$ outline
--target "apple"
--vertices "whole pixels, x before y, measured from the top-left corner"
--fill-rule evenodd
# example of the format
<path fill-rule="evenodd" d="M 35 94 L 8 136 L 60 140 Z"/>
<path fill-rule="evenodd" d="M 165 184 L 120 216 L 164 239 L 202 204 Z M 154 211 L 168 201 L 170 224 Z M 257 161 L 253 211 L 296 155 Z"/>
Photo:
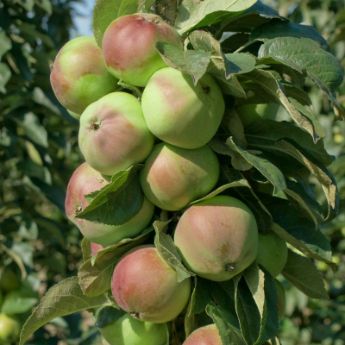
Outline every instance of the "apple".
<path fill-rule="evenodd" d="M 20 328 L 18 321 L 11 317 L 5 314 L 1 313 L 0 316 L 0 345 L 8 345 L 12 342 L 13 342 L 18 339 Z"/>
<path fill-rule="evenodd" d="M 93 37 L 82 36 L 72 39 L 63 46 L 57 55 L 52 66 L 50 78 L 51 85 L 56 96 L 60 103 L 73 113 L 77 118 L 87 106 L 101 97 L 115 90 L 117 81 L 107 70 L 104 61 L 101 50 L 97 45 Z"/>
<path fill-rule="evenodd" d="M 113 21 L 107 28 L 103 36 L 102 47 L 106 64 L 110 73 L 127 83 L 138 86 L 145 86 L 152 74 L 166 65 L 156 49 L 156 44 L 158 41 L 171 43 L 172 44 L 181 45 L 181 40 L 174 28 L 162 20 L 162 18 L 154 14 L 142 13 L 137 13 L 120 17 Z"/>
<path fill-rule="evenodd" d="M 80 118 L 80 125 L 78 139 L 80 149 L 87 163 L 104 175 L 112 175 L 129 167 L 134 164 L 142 161 L 148 156 L 152 149 L 154 140 L 145 123 L 139 101 L 133 95 L 123 92 L 114 92 L 105 96 L 88 106 L 82 114 Z"/>
<path fill-rule="evenodd" d="M 217 182 L 219 175 L 219 163 L 216 154 L 207 146 L 191 150 L 179 148 L 168 144 L 161 143 L 156 145 L 146 161 L 140 176 L 141 185 L 145 195 L 153 204 L 165 210 L 173 211 L 178 210 L 184 207 L 192 201 L 210 192 Z"/>
<path fill-rule="evenodd" d="M 257 224 L 254 216 L 250 209 L 243 203 L 239 200 L 229 196 L 215 196 L 215 197 L 202 201 L 189 207 L 182 215 L 177 224 L 174 235 L 174 240 L 175 244 L 180 251 L 186 265 L 194 272 L 198 275 L 204 278 L 215 281 L 224 281 L 230 279 L 244 270 L 256 259 L 258 243 L 258 233 Z"/>
<path fill-rule="evenodd" d="M 221 340 L 219 332 L 215 324 L 212 324 L 198 328 L 191 333 L 185 340 L 182 345 L 221 345 L 223 344 Z"/>
<path fill-rule="evenodd" d="M 154 211 L 154 206 L 146 199 L 144 199 L 142 207 L 136 215 L 124 224 L 114 225 L 108 225 L 94 222 L 76 217 L 77 213 L 88 207 L 89 203 L 85 196 L 99 190 L 109 183 L 102 175 L 87 164 L 83 163 L 74 171 L 69 181 L 67 188 L 65 202 L 65 211 L 68 218 L 78 227 L 82 234 L 92 242 L 100 244 L 104 246 L 113 244 L 125 238 L 130 238 L 139 234 L 149 223 L 152 218 Z"/>
<path fill-rule="evenodd" d="M 142 107 L 144 116 L 149 130 L 157 137 L 163 141 L 181 148 L 192 149 L 198 148 L 207 144 L 215 134 L 221 122 L 224 113 L 225 105 L 221 89 L 210 75 L 204 75 L 195 86 L 190 75 L 184 74 L 178 70 L 170 67 L 166 67 L 161 69 L 153 74 L 144 90 L 142 97 Z"/>
<path fill-rule="evenodd" d="M 185 307 L 189 299 L 191 288 L 190 277 L 178 283 L 176 272 L 160 255 L 157 249 L 153 246 L 145 246 L 136 248 L 123 256 L 115 267 L 112 278 L 111 286 L 112 294 L 116 302 L 119 307 L 133 316 L 141 320 L 157 323 L 164 323 L 175 319 L 182 311 Z"/>
<path fill-rule="evenodd" d="M 100 331 L 105 340 L 111 345 L 168 345 L 169 333 L 168 328 L 166 323 L 157 324 L 155 323 L 141 321 L 132 317 L 129 314 L 125 314 L 107 326 L 100 328 Z"/>
<path fill-rule="evenodd" d="M 287 261 L 288 254 L 288 250 L 286 242 L 273 232 L 267 233 L 260 233 L 259 236 L 257 263 L 261 266 L 267 271 L 275 278 L 283 269 Z"/>

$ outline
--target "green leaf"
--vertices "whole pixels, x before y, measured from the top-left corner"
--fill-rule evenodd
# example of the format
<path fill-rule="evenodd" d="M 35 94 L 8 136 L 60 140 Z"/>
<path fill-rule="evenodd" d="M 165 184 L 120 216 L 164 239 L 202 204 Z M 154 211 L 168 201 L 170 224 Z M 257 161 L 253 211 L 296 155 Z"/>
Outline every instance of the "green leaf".
<path fill-rule="evenodd" d="M 236 327 L 237 322 L 234 320 L 234 316 L 225 308 L 214 303 L 211 303 L 206 306 L 206 313 L 211 317 L 213 321 L 216 325 L 219 331 L 222 342 L 223 345 L 234 345 L 232 344 L 241 345 L 245 345 L 246 343 L 242 336 L 241 331 Z"/>
<path fill-rule="evenodd" d="M 5 93 L 6 92 L 6 88 L 5 87 L 8 81 L 10 80 L 11 76 L 11 72 L 7 65 L 3 63 L 0 63 L 0 91 L 1 93 Z"/>
<path fill-rule="evenodd" d="M 247 53 L 230 53 L 224 55 L 225 64 L 226 68 L 226 77 L 228 78 L 230 75 L 235 74 L 241 74 L 248 73 L 255 69 L 256 61 L 255 56 L 251 54 Z"/>
<path fill-rule="evenodd" d="M 311 137 L 303 130 L 292 123 L 286 122 L 281 122 L 265 119 L 259 119 L 254 121 L 249 125 L 245 129 L 247 141 L 254 146 L 259 142 L 263 141 L 267 143 L 267 146 L 274 146 L 275 142 L 281 139 L 288 139 L 294 143 L 294 146 L 298 147 L 314 160 L 323 164 L 326 166 L 332 163 L 333 159 L 325 149 L 324 143 L 321 139 L 316 143 L 314 143 Z"/>
<path fill-rule="evenodd" d="M 223 26 L 223 32 L 240 32 L 242 33 L 247 32 L 251 32 L 255 28 L 267 22 L 271 23 L 271 19 L 287 20 L 284 18 L 279 16 L 278 12 L 276 12 L 271 6 L 265 5 L 262 1 L 258 1 L 252 6 L 243 12 L 238 14 L 227 18 Z"/>
<path fill-rule="evenodd" d="M 235 305 L 236 311 L 239 321 L 242 334 L 248 345 L 254 344 L 256 340 L 259 336 L 261 319 L 260 314 L 252 294 L 247 285 L 243 279 L 237 279 L 237 284 L 235 284 Z"/>
<path fill-rule="evenodd" d="M 5 53 L 11 49 L 12 45 L 11 41 L 7 35 L 6 36 L 5 32 L 0 29 L 0 60 Z"/>
<path fill-rule="evenodd" d="M 259 156 L 248 151 L 243 149 L 236 145 L 231 136 L 230 138 L 227 139 L 226 144 L 230 149 L 236 152 L 247 162 L 261 173 L 262 175 L 266 177 L 268 181 L 272 184 L 274 188 L 273 195 L 283 198 L 286 198 L 284 191 L 286 188 L 286 184 L 284 176 L 277 166 L 276 166 L 266 159 Z"/>
<path fill-rule="evenodd" d="M 25 313 L 29 311 L 34 307 L 38 300 L 37 296 L 22 289 L 18 290 L 15 290 L 8 293 L 5 297 L 3 304 L 1 308 L 1 312 L 9 315 Z"/>
<path fill-rule="evenodd" d="M 35 143 L 45 148 L 49 147 L 48 146 L 48 134 L 44 126 L 41 125 L 39 121 L 37 116 L 33 113 L 29 112 L 24 115 L 24 119 L 21 123 L 25 131 L 26 136 L 32 140 Z"/>
<path fill-rule="evenodd" d="M 306 167 L 310 172 L 318 181 L 320 183 L 325 195 L 328 202 L 329 210 L 326 219 L 330 218 L 335 212 L 337 208 L 338 200 L 337 190 L 336 183 L 333 177 L 325 168 L 316 164 L 309 159 L 300 151 L 293 145 L 287 141 L 283 140 L 277 142 L 275 146 L 276 148 L 280 149 L 289 155 L 294 158 Z"/>
<path fill-rule="evenodd" d="M 300 290 L 310 297 L 314 298 L 323 299 L 327 299 L 328 295 L 325 289 L 324 283 L 321 275 L 312 261 L 309 259 L 293 252 L 289 250 L 288 259 L 283 271 L 283 276 L 287 279 Z"/>
<path fill-rule="evenodd" d="M 138 166 L 133 166 L 112 176 L 111 182 L 100 190 L 91 194 L 87 199 L 92 201 L 87 207 L 77 214 L 77 217 L 100 223 L 111 225 L 117 225 L 125 223 L 135 215 L 141 208 L 144 198 L 141 189 L 138 177 Z"/>
<path fill-rule="evenodd" d="M 255 343 L 256 344 L 261 344 L 277 334 L 279 330 L 279 324 L 277 308 L 277 299 L 274 282 L 273 278 L 267 273 L 260 270 L 257 265 L 253 265 L 244 272 L 244 277 L 259 311 L 261 317 L 260 330 L 259 336 Z"/>
<path fill-rule="evenodd" d="M 63 280 L 49 289 L 45 296 L 40 301 L 39 305 L 35 308 L 30 316 L 26 321 L 22 328 L 19 345 L 23 345 L 35 331 L 45 324 L 57 317 L 63 316 L 89 309 L 99 307 L 106 303 L 107 301 L 106 297 L 102 296 L 96 297 L 88 297 L 83 294 L 78 283 L 77 277 L 73 277 Z"/>
<path fill-rule="evenodd" d="M 185 33 L 193 28 L 205 26 L 217 23 L 227 17 L 247 9 L 256 3 L 258 0 L 216 0 L 218 1 L 210 0 L 183 0 L 179 7 L 179 10 L 175 25 L 176 25 L 180 33 Z"/>
<path fill-rule="evenodd" d="M 333 91 L 341 84 L 344 76 L 344 72 L 342 67 L 335 57 L 330 53 L 321 48 L 317 42 L 307 38 L 282 37 L 267 40 L 260 48 L 258 54 L 259 58 L 271 58 L 296 70 L 302 73 L 305 72 L 315 83 L 323 88 L 323 89 Z"/>
<path fill-rule="evenodd" d="M 326 41 L 318 31 L 314 27 L 306 25 L 291 22 L 287 21 L 272 21 L 262 25 L 258 27 L 251 33 L 250 38 L 251 41 L 256 40 L 266 41 L 270 39 L 278 38 L 283 37 L 291 37 L 302 38 L 302 37 L 311 39 L 319 43 L 323 48 L 327 49 L 328 45 Z"/>
<path fill-rule="evenodd" d="M 192 76 L 195 85 L 206 72 L 210 61 L 211 56 L 211 52 L 207 52 L 202 50 L 184 50 L 178 46 L 167 43 L 161 42 L 157 42 L 157 48 L 161 55 L 164 61 L 169 65 L 179 70 Z"/>
<path fill-rule="evenodd" d="M 148 228 L 135 238 L 131 239 L 124 239 L 117 243 L 109 246 L 97 252 L 96 257 L 89 257 L 80 267 L 78 271 L 78 278 L 81 289 L 86 296 L 98 296 L 104 293 L 110 289 L 110 285 L 111 279 L 115 265 L 121 257 L 124 254 L 134 247 L 144 243 L 144 242 L 152 231 L 152 228 Z"/>
<path fill-rule="evenodd" d="M 96 40 L 99 46 L 101 46 L 104 32 L 112 21 L 121 16 L 137 12 L 138 8 L 138 0 L 96 0 L 95 6 L 93 12 L 93 32 Z"/>
<path fill-rule="evenodd" d="M 170 222 L 155 221 L 153 224 L 156 233 L 155 236 L 154 243 L 159 253 L 169 265 L 171 265 L 175 270 L 177 274 L 177 280 L 179 283 L 195 274 L 189 271 L 188 271 L 182 263 L 182 259 L 179 253 L 177 248 L 174 243 L 172 237 L 164 232 L 166 225 Z"/>
<path fill-rule="evenodd" d="M 290 207 L 289 211 L 284 211 L 285 213 L 283 219 L 277 219 L 277 223 L 272 224 L 272 230 L 284 240 L 303 253 L 308 256 L 325 262 L 330 265 L 332 265 L 332 254 L 329 241 L 321 231 L 314 229 L 314 225 L 304 218 L 298 216 L 296 209 Z M 288 209 L 286 205 L 281 208 L 279 207 L 277 212 L 284 212 L 281 210 Z"/>
<path fill-rule="evenodd" d="M 102 308 L 97 312 L 96 320 L 96 324 L 95 324 L 97 328 L 103 328 L 107 326 L 108 325 L 110 325 L 120 318 L 126 314 L 124 311 L 115 308 L 111 306 L 106 306 Z"/>
<path fill-rule="evenodd" d="M 291 102 L 282 84 L 272 72 L 261 70 L 255 70 L 249 74 L 250 80 L 259 85 L 266 92 L 274 97 L 286 110 L 290 115 L 293 120 L 298 126 L 306 131 L 311 135 L 315 142 L 320 138 L 320 133 L 317 133 L 315 127 L 313 123 L 313 118 L 300 113 L 299 109 L 296 109 L 295 102 Z"/>

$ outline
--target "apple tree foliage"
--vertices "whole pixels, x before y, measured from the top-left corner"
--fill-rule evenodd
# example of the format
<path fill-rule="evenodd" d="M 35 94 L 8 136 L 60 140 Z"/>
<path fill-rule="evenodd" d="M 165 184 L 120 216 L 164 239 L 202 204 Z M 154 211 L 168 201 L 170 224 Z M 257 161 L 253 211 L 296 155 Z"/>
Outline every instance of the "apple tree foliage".
<path fill-rule="evenodd" d="M 345 124 L 337 118 L 319 90 L 309 85 L 308 89 L 315 108 L 320 114 L 320 120 L 325 131 L 325 145 L 328 151 L 337 158 L 329 167 L 337 181 L 339 191 L 340 205 L 339 215 L 330 222 L 323 225 L 322 230 L 330 240 L 333 253 L 333 259 L 337 264 L 337 271 L 321 262 L 317 262 L 317 267 L 321 270 L 327 284 L 330 299 L 324 300 L 309 299 L 299 291 L 285 283 L 287 295 L 286 317 L 282 323 L 281 338 L 283 343 L 289 345 L 298 344 L 302 342 L 310 344 L 345 344 L 345 324 L 343 302 L 344 304 L 345 246 L 344 233 L 345 223 L 345 183 L 344 177 L 345 173 L 344 167 L 345 157 Z M 305 0 L 298 4 L 294 1 L 276 1 L 275 5 L 283 16 L 287 16 L 294 21 L 301 21 L 315 27 L 327 40 L 331 50 L 345 69 L 345 10 L 343 1 L 317 1 Z M 339 98 L 340 104 L 345 105 L 345 83 L 343 82 L 339 89 Z M 274 0 L 269 2 L 274 5 Z"/>
<path fill-rule="evenodd" d="M 158 42 L 157 48 L 166 63 L 190 75 L 196 83 L 207 71 L 217 80 L 225 95 L 226 111 L 223 123 L 210 146 L 221 158 L 221 177 L 219 185 L 208 197 L 224 192 L 244 200 L 255 214 L 260 232 L 272 231 L 289 244 L 288 260 L 282 274 L 287 281 L 312 299 L 327 299 L 328 293 L 315 261 L 334 268 L 330 242 L 322 229 L 338 214 L 339 196 L 335 176 L 328 167 L 336 162 L 325 148 L 325 133 L 319 108 L 314 106 L 312 89 L 321 92 L 329 110 L 339 119 L 344 116 L 344 109 L 338 99 L 337 90 L 343 79 L 343 69 L 327 42 L 314 27 L 290 20 L 257 0 L 203 0 L 162 1 L 138 0 L 97 0 L 94 14 L 94 34 L 99 43 L 107 25 L 115 18 L 129 13 L 155 11 L 175 26 L 184 39 L 184 49 Z M 215 322 L 224 345 L 278 344 L 279 322 L 277 306 L 277 293 L 273 277 L 254 263 L 250 268 L 227 282 L 217 283 L 195 277 L 193 289 L 187 310 L 171 324 L 170 339 L 173 344 L 183 341 L 184 337 L 201 324 Z M 110 280 L 114 266 L 123 253 L 140 244 L 153 242 L 161 254 L 176 270 L 180 281 L 194 275 L 183 266 L 171 236 L 174 215 L 163 212 L 146 232 L 133 239 L 129 239 L 105 248 L 91 258 L 88 241 L 82 243 L 83 259 L 76 276 L 61 281 L 47 292 L 22 328 L 20 344 L 24 344 L 36 330 L 55 318 L 84 310 L 95 310 L 114 303 L 109 296 Z M 130 218 L 137 210 L 130 206 L 131 200 L 142 197 L 133 180 L 137 167 L 113 175 L 110 184 L 90 196 L 90 205 L 77 216 L 87 219 L 103 219 L 108 224 L 117 224 L 119 215 L 116 205 L 127 211 L 126 217 Z"/>
<path fill-rule="evenodd" d="M 79 154 L 72 149 L 76 141 L 76 122 L 56 100 L 49 83 L 50 64 L 60 46 L 69 39 L 72 26 L 73 5 L 77 0 L 70 1 L 60 0 L 0 0 L 0 190 L 0 314 L 4 314 L 16 319 L 22 325 L 43 292 L 61 278 L 75 273 L 76 267 L 80 259 L 79 232 L 69 225 L 64 215 L 64 204 L 65 187 L 72 169 L 79 159 Z M 60 337 L 56 331 L 65 329 L 70 332 L 67 337 L 74 338 L 81 338 L 80 328 L 75 326 L 80 323 L 81 317 L 77 316 L 70 320 L 74 325 L 70 330 L 63 324 L 63 320 L 56 320 L 50 331 L 42 328 L 29 343 L 34 344 L 45 343 L 55 345 Z M 18 345 L 19 337 L 13 342 Z"/>

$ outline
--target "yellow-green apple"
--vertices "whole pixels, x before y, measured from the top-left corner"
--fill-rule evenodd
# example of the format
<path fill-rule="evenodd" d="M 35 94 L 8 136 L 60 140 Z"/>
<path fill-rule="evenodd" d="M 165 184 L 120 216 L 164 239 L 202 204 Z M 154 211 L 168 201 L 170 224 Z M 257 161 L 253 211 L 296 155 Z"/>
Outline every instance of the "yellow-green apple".
<path fill-rule="evenodd" d="M 88 206 L 89 202 L 85 196 L 99 190 L 109 183 L 102 175 L 87 164 L 83 163 L 75 170 L 71 177 L 67 187 L 65 203 L 65 209 L 67 217 L 77 226 L 83 235 L 91 241 L 106 246 L 117 242 L 125 238 L 130 238 L 139 234 L 149 223 L 153 215 L 154 207 L 147 199 L 144 199 L 141 209 L 130 220 L 125 223 L 117 225 L 108 225 L 87 220 L 75 217 L 76 215 Z"/>
<path fill-rule="evenodd" d="M 191 77 L 171 67 L 166 67 L 158 71 L 153 74 L 144 90 L 142 97 L 142 108 L 147 125 L 151 132 L 160 139 L 165 142 L 182 148 L 193 149 L 203 146 L 208 143 L 215 134 L 221 122 L 225 108 L 223 96 L 220 88 L 211 76 L 206 74 L 194 85 Z"/>
<path fill-rule="evenodd" d="M 156 145 L 146 161 L 140 176 L 142 188 L 146 197 L 155 205 L 165 210 L 175 211 L 182 208 L 192 201 L 210 192 L 217 182 L 219 175 L 219 163 L 216 154 L 207 146 L 191 150 L 179 148 L 168 144 L 161 143 Z"/>
<path fill-rule="evenodd" d="M 3 265 L 0 269 L 0 289 L 6 292 L 8 292 L 19 288 L 21 283 L 20 272 L 17 265 L 13 263 L 9 265 Z"/>
<path fill-rule="evenodd" d="M 107 71 L 101 49 L 97 45 L 93 37 L 82 36 L 71 40 L 63 46 L 56 57 L 52 67 L 50 78 L 51 84 L 55 94 L 59 102 L 78 117 L 87 106 L 101 97 L 115 90 L 117 82 L 115 78 Z"/>
<path fill-rule="evenodd" d="M 110 345 L 168 345 L 169 334 L 167 324 L 165 323 L 158 324 L 149 322 L 141 321 L 132 317 L 127 313 L 122 316 L 113 322 L 100 329 L 102 336 L 107 340 Z"/>
<path fill-rule="evenodd" d="M 158 70 L 166 65 L 156 49 L 156 45 L 157 41 L 170 43 L 176 45 L 181 45 L 181 40 L 175 29 L 164 21 L 158 16 L 154 14 L 142 13 L 138 13 L 120 17 L 112 22 L 106 30 L 103 37 L 102 46 L 105 61 L 109 71 L 118 78 L 130 84 L 138 86 L 145 86 L 151 75 Z"/>
<path fill-rule="evenodd" d="M 202 201 L 189 207 L 182 215 L 177 224 L 174 236 L 174 242 L 180 251 L 187 266 L 198 275 L 209 280 L 220 281 L 224 281 L 230 279 L 244 270 L 254 261 L 257 255 L 258 239 L 258 233 L 257 224 L 254 216 L 250 209 L 241 201 L 229 196 L 215 196 L 215 197 Z"/>
<path fill-rule="evenodd" d="M 112 294 L 119 307 L 139 319 L 156 323 L 164 323 L 172 320 L 178 316 L 185 307 L 189 299 L 191 288 L 190 277 L 180 282 L 177 279 L 177 273 L 160 255 L 157 249 L 153 246 L 139 247 L 128 253 L 118 262 L 113 273 L 111 286 Z"/>
<path fill-rule="evenodd" d="M 0 345 L 8 345 L 18 339 L 20 328 L 19 324 L 17 320 L 7 315 L 2 313 L 1 315 L 0 313 Z"/>
<path fill-rule="evenodd" d="M 222 345 L 222 343 L 219 332 L 215 324 L 212 324 L 198 328 L 191 333 L 185 340 L 182 345 Z"/>
<path fill-rule="evenodd" d="M 288 254 L 288 249 L 285 241 L 273 232 L 267 233 L 260 233 L 259 236 L 257 263 L 261 266 L 267 271 L 275 278 L 283 269 L 286 263 Z"/>
<path fill-rule="evenodd" d="M 149 154 L 153 146 L 153 136 L 149 131 L 144 120 L 140 104 L 136 97 L 128 93 L 122 92 L 114 92 L 105 96 L 88 106 L 81 116 L 78 140 L 80 149 L 87 163 L 95 169 L 105 175 L 112 175 L 122 170 L 126 169 L 133 164 L 143 161 Z"/>

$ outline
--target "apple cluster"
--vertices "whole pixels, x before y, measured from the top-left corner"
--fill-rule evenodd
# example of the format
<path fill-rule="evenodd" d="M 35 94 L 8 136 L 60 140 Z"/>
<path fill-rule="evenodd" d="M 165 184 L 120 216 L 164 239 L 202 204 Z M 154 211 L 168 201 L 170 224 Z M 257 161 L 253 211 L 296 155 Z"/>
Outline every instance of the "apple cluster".
<path fill-rule="evenodd" d="M 251 210 L 240 200 L 225 194 L 200 199 L 209 194 L 219 183 L 220 165 L 218 157 L 208 145 L 220 126 L 225 110 L 225 104 L 222 91 L 211 75 L 206 74 L 195 84 L 191 76 L 167 65 L 155 48 L 158 41 L 182 47 L 182 39 L 174 29 L 157 15 L 140 13 L 118 17 L 106 28 L 100 48 L 92 37 L 79 37 L 68 42 L 59 52 L 54 62 L 51 73 L 51 83 L 57 99 L 80 121 L 78 140 L 80 150 L 85 160 L 74 172 L 67 187 L 65 206 L 67 216 L 91 243 L 91 251 L 93 255 L 103 248 L 125 239 L 137 236 L 150 225 L 161 211 L 172 212 L 177 220 L 173 235 L 174 243 L 186 267 L 197 276 L 213 281 L 224 281 L 232 278 L 244 270 L 260 256 L 270 267 L 270 260 L 265 257 L 266 251 L 259 248 L 259 235 L 256 220 Z M 167 322 L 174 320 L 183 312 L 190 298 L 191 284 L 190 277 L 179 282 L 176 270 L 162 258 L 158 250 L 151 242 L 126 252 L 116 265 L 112 276 L 111 291 L 117 306 L 126 313 L 112 325 L 103 329 L 102 334 L 109 343 L 133 345 L 140 344 L 163 345 L 167 343 Z M 138 177 L 144 198 L 141 208 L 132 218 L 123 224 L 111 225 L 79 218 L 78 214 L 89 205 L 89 195 L 105 187 L 114 175 L 138 163 L 143 166 Z M 215 324 L 197 329 L 185 341 L 185 345 L 200 344 L 200 339 L 211 339 L 204 344 L 222 344 Z M 129 334 L 134 334 L 137 328 L 141 337 L 123 336 L 124 329 Z M 278 257 L 282 257 L 280 248 Z"/>

